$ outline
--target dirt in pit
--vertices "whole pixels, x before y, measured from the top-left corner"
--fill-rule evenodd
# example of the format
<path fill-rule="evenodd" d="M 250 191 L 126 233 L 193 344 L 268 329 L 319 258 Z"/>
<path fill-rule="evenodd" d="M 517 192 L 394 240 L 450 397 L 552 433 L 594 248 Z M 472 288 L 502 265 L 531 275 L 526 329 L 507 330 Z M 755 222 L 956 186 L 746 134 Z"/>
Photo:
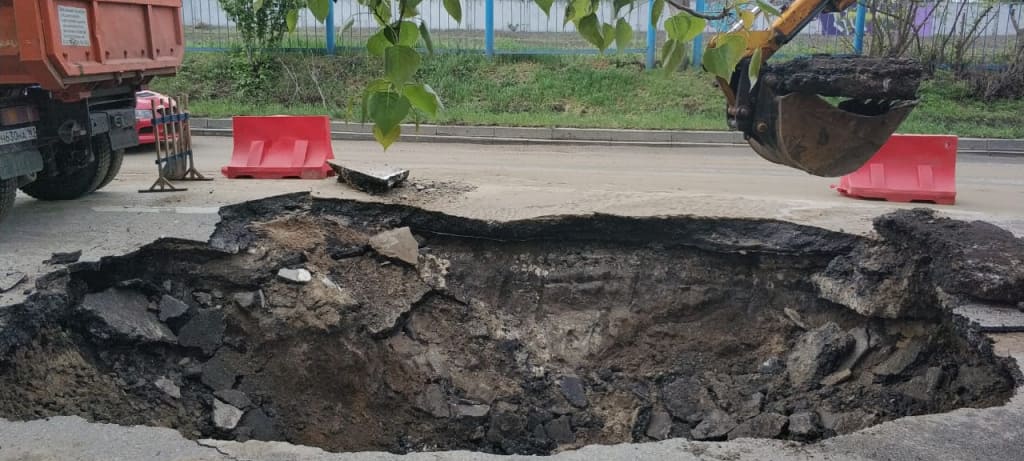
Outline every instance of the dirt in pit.
<path fill-rule="evenodd" d="M 43 279 L 29 302 L 0 309 L 0 418 L 25 419 L 72 414 L 96 421 L 174 427 L 188 437 L 281 440 L 337 451 L 383 450 L 394 452 L 461 449 L 498 453 L 542 454 L 590 444 L 650 441 L 678 437 L 705 440 L 757 437 L 814 441 L 904 416 L 1002 404 L 1012 395 L 1016 367 L 992 354 L 988 341 L 947 312 L 962 301 L 1000 303 L 1014 296 L 1024 279 L 1013 262 L 1024 250 L 1021 241 L 986 227 L 985 242 L 970 242 L 972 224 L 938 219 L 924 212 L 902 212 L 879 219 L 879 241 L 774 221 L 673 218 L 566 217 L 502 223 L 474 221 L 402 206 L 319 199 L 292 195 L 227 207 L 209 244 L 163 239 L 129 255 L 76 265 Z M 923 249 L 943 250 L 941 268 Z M 956 285 L 975 276 L 987 284 Z M 980 264 L 973 251 L 990 256 Z"/>

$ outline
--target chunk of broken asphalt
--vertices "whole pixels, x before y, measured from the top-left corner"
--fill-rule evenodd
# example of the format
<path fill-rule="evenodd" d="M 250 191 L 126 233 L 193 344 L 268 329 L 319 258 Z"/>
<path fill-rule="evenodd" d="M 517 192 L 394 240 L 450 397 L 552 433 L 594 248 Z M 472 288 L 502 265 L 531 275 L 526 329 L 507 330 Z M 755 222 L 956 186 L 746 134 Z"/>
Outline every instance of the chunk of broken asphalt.
<path fill-rule="evenodd" d="M 214 399 L 212 417 L 214 425 L 218 428 L 225 430 L 229 430 L 233 429 L 237 426 L 243 415 L 243 411 L 229 404 L 223 402 L 218 399 Z"/>
<path fill-rule="evenodd" d="M 223 312 L 217 309 L 203 309 L 198 312 L 179 330 L 178 341 L 182 346 L 199 348 L 208 355 L 212 354 L 222 343 L 226 326 L 224 320 Z"/>
<path fill-rule="evenodd" d="M 775 438 L 779 436 L 789 421 L 788 417 L 775 413 L 763 413 L 741 423 L 728 433 L 728 439 L 731 440 L 739 438 Z"/>
<path fill-rule="evenodd" d="M 259 292 L 241 292 L 233 294 L 233 299 L 236 304 L 240 307 L 247 309 L 253 306 L 256 302 Z"/>
<path fill-rule="evenodd" d="M 584 408 L 588 406 L 588 402 L 582 382 L 577 376 L 563 376 L 559 383 L 560 390 L 562 394 L 570 404 L 578 408 Z"/>
<path fill-rule="evenodd" d="M 816 383 L 835 370 L 851 351 L 855 348 L 856 342 L 852 335 L 840 329 L 836 323 L 830 322 L 818 328 L 810 331 L 801 336 L 788 356 L 786 365 L 792 384 L 801 387 Z"/>
<path fill-rule="evenodd" d="M 575 442 L 575 435 L 570 424 L 570 416 L 561 416 L 546 423 L 544 427 L 545 432 L 548 438 L 559 444 L 566 444 Z"/>
<path fill-rule="evenodd" d="M 453 406 L 454 414 L 461 417 L 478 418 L 483 417 L 488 415 L 490 411 L 490 405 L 474 405 L 460 404 Z"/>
<path fill-rule="evenodd" d="M 159 319 L 165 322 L 169 320 L 177 318 L 183 315 L 188 311 L 189 307 L 187 304 L 169 295 L 163 295 L 159 304 Z"/>
<path fill-rule="evenodd" d="M 820 428 L 820 422 L 819 415 L 814 412 L 800 412 L 794 414 L 789 417 L 788 426 L 789 433 L 800 438 L 811 438 L 818 435 Z"/>
<path fill-rule="evenodd" d="M 451 411 L 444 392 L 438 384 L 432 384 L 427 387 L 426 391 L 418 396 L 415 403 L 416 407 L 432 415 L 437 418 L 446 418 L 451 416 Z"/>
<path fill-rule="evenodd" d="M 26 279 L 27 275 L 21 272 L 7 272 L 0 275 L 0 293 L 8 291 L 12 289 Z"/>
<path fill-rule="evenodd" d="M 885 360 L 873 368 L 872 372 L 876 375 L 883 377 L 897 376 L 901 374 L 915 362 L 920 354 L 923 350 L 925 345 L 924 341 L 914 341 L 898 349 Z"/>
<path fill-rule="evenodd" d="M 303 268 L 295 269 L 283 268 L 278 271 L 278 276 L 293 283 L 307 283 L 312 280 L 312 276 L 310 272 Z"/>
<path fill-rule="evenodd" d="M 181 392 L 180 387 L 176 385 L 173 381 L 165 377 L 162 377 L 153 382 L 155 386 L 169 396 L 175 399 L 181 399 Z"/>
<path fill-rule="evenodd" d="M 142 342 L 159 342 L 172 343 L 176 341 L 175 335 L 168 327 L 159 321 L 156 315 L 149 311 L 150 301 L 139 292 L 116 288 L 112 288 L 105 291 L 86 295 L 81 305 L 82 310 L 92 315 L 96 320 L 89 330 L 102 339 L 121 339 Z"/>
<path fill-rule="evenodd" d="M 409 175 L 409 171 L 390 167 L 362 168 L 356 168 L 346 167 L 332 162 L 328 162 L 333 170 L 337 173 L 339 183 L 345 183 L 358 190 L 373 194 L 386 193 L 406 180 Z"/>
<path fill-rule="evenodd" d="M 215 392 L 214 395 L 219 399 L 231 405 L 244 410 L 252 406 L 252 402 L 246 394 L 241 391 L 233 389 L 223 389 Z"/>
<path fill-rule="evenodd" d="M 418 265 L 419 255 L 419 245 L 409 227 L 403 227 L 382 232 L 370 238 L 369 242 L 372 248 L 383 256 L 390 258 L 397 259 L 414 266 Z"/>
<path fill-rule="evenodd" d="M 713 440 L 725 438 L 728 433 L 738 426 L 732 415 L 720 410 L 713 410 L 710 414 L 703 419 L 690 433 L 694 440 Z"/>
<path fill-rule="evenodd" d="M 660 408 L 657 408 L 652 411 L 645 433 L 649 437 L 656 440 L 663 440 L 667 439 L 671 431 L 672 425 L 672 419 L 668 412 Z"/>
<path fill-rule="evenodd" d="M 81 249 L 76 251 L 63 253 L 59 252 L 52 253 L 51 258 L 44 261 L 44 264 L 55 265 L 71 264 L 77 262 L 80 258 L 82 254 Z"/>

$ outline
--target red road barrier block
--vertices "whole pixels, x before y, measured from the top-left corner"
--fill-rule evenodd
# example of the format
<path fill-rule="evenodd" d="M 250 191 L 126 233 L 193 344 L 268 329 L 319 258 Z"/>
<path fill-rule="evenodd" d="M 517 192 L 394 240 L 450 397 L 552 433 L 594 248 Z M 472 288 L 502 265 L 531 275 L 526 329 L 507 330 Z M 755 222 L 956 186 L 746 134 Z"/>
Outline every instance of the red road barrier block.
<path fill-rule="evenodd" d="M 222 168 L 222 174 L 229 178 L 280 179 L 284 178 L 323 179 L 335 174 L 326 161 L 334 158 L 330 135 L 330 122 L 328 116 L 233 116 L 233 154 L 229 165 Z"/>
<path fill-rule="evenodd" d="M 956 194 L 955 176 L 958 141 L 957 136 L 911 135 L 894 135 L 870 161 L 854 173 L 842 177 L 838 185 L 833 185 L 841 194 L 857 198 L 880 199 L 896 202 L 930 202 L 949 205 L 955 204 Z"/>

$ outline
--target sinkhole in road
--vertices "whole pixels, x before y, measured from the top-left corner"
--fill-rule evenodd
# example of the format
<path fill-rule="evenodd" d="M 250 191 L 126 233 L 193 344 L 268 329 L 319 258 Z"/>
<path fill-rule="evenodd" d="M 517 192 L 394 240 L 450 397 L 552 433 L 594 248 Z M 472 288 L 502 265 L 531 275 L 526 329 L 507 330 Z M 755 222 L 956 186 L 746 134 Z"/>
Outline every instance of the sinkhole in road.
<path fill-rule="evenodd" d="M 0 310 L 0 416 L 11 420 L 75 414 L 97 422 L 171 427 L 192 438 L 282 440 L 337 451 L 380 450 L 394 452 L 459 449 L 498 453 L 544 454 L 586 445 L 682 438 L 713 440 L 752 437 L 815 441 L 904 416 L 1002 404 L 1012 395 L 1018 373 L 1012 363 L 993 354 L 988 340 L 949 312 L 958 303 L 1018 296 L 1021 280 L 996 254 L 1021 254 L 1021 242 L 996 227 L 939 219 L 924 211 L 899 212 L 876 221 L 881 237 L 868 238 L 776 221 L 685 217 L 629 218 L 599 215 L 556 217 L 501 223 L 477 221 L 403 206 L 320 199 L 297 193 L 223 208 L 221 222 L 208 243 L 163 239 L 130 254 L 74 265 L 41 279 L 27 302 Z M 972 251 L 990 251 L 983 265 Z"/>

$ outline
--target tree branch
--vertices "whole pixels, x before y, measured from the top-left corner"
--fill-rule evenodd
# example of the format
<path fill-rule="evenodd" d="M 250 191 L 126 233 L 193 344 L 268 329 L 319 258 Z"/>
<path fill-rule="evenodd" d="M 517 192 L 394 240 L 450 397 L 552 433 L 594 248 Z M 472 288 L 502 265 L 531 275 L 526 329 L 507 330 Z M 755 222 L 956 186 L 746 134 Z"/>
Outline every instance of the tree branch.
<path fill-rule="evenodd" d="M 724 19 L 729 16 L 730 11 L 726 9 L 716 15 L 709 15 L 704 13 L 700 13 L 686 6 L 684 6 L 672 0 L 666 0 L 667 3 L 677 9 L 696 17 L 711 21 Z"/>

